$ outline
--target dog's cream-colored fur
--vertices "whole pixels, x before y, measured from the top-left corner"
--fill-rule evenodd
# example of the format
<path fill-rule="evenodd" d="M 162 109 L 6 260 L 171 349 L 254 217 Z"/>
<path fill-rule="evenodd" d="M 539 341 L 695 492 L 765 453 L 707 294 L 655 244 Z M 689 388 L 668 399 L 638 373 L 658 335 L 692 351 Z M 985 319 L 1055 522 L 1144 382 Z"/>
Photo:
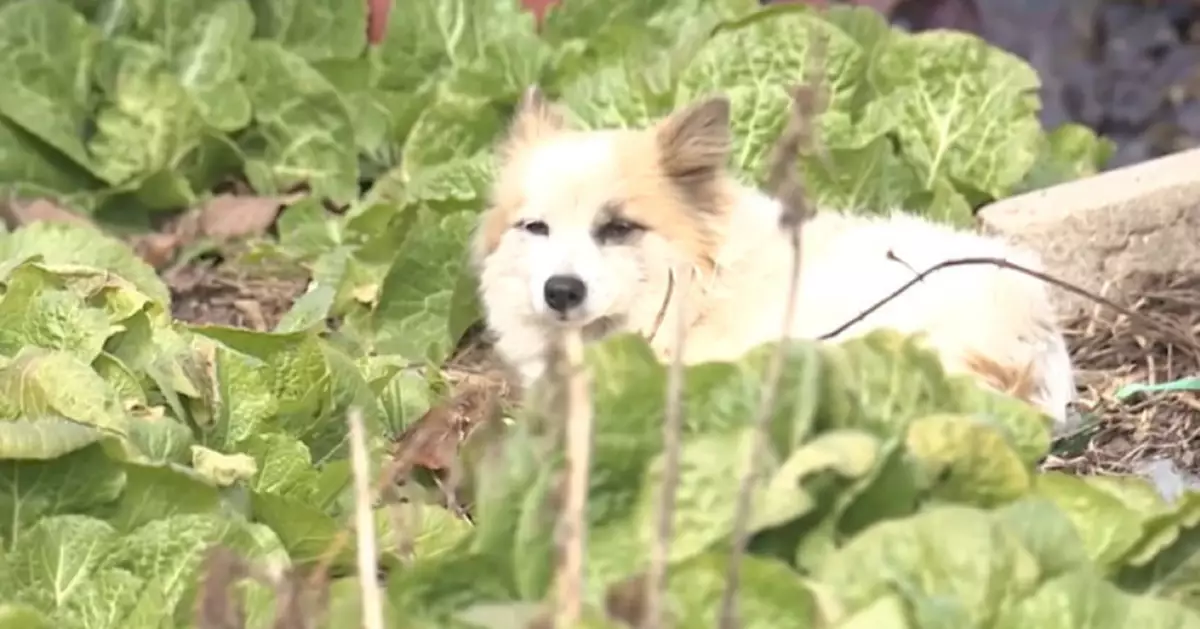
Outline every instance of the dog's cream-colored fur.
<path fill-rule="evenodd" d="M 644 333 L 661 359 L 669 358 L 677 319 L 674 308 L 683 303 L 688 324 L 683 360 L 687 363 L 734 359 L 760 344 L 780 338 L 793 250 L 779 224 L 780 203 L 734 179 L 725 169 L 732 146 L 728 101 L 717 96 L 681 109 L 647 129 L 575 130 L 564 112 L 532 90 L 526 96 L 499 151 L 500 166 L 491 204 L 481 221 L 472 243 L 487 321 L 501 355 L 529 384 L 543 373 L 546 346 L 557 326 L 579 327 L 590 341 L 621 330 Z M 982 383 L 1030 402 L 1052 418 L 1057 432 L 1071 427 L 1067 406 L 1075 394 L 1072 366 L 1045 286 L 1035 278 L 996 266 L 976 265 L 940 269 L 833 340 L 840 340 L 881 328 L 924 334 L 949 371 L 974 375 Z M 1005 258 L 1026 267 L 1039 268 L 1038 258 L 997 238 L 956 230 L 899 212 L 872 217 L 822 210 L 804 224 L 798 301 L 790 332 L 794 337 L 815 338 L 831 332 L 931 266 L 949 259 L 984 256 Z M 588 291 L 579 306 L 561 312 L 546 305 L 545 282 L 553 275 L 577 277 Z M 605 231 L 614 220 L 633 230 Z"/>

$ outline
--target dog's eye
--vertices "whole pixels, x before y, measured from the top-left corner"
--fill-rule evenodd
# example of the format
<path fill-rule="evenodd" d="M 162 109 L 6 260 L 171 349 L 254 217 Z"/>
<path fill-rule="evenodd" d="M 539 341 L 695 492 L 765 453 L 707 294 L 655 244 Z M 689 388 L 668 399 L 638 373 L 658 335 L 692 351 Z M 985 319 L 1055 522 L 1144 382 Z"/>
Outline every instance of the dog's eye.
<path fill-rule="evenodd" d="M 548 224 L 543 221 L 537 220 L 529 220 L 527 221 L 522 221 L 517 224 L 517 227 L 533 235 L 540 236 L 547 236 L 550 230 Z"/>
<path fill-rule="evenodd" d="M 627 238 L 636 232 L 644 229 L 641 225 L 622 219 L 613 219 L 601 225 L 596 229 L 595 236 L 600 242 L 608 242 L 621 241 Z"/>

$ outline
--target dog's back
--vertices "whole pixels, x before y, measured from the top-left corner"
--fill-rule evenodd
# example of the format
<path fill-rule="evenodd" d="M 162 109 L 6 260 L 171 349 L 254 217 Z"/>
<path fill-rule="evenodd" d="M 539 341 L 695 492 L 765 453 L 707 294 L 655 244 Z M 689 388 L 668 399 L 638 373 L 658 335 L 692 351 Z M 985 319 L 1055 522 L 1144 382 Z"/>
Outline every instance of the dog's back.
<path fill-rule="evenodd" d="M 940 268 L 835 338 L 840 340 L 886 326 L 907 333 L 924 333 L 950 372 L 970 373 L 986 384 L 1032 403 L 1054 418 L 1057 430 L 1068 427 L 1068 403 L 1076 394 L 1071 363 L 1047 288 L 1041 280 L 1017 271 L 985 263 Z M 796 334 L 816 337 L 833 331 L 928 269 L 951 259 L 997 257 L 1034 270 L 1042 268 L 1038 257 L 996 238 L 958 230 L 901 213 L 880 217 L 866 217 L 821 213 L 806 225 L 804 266 Z"/>

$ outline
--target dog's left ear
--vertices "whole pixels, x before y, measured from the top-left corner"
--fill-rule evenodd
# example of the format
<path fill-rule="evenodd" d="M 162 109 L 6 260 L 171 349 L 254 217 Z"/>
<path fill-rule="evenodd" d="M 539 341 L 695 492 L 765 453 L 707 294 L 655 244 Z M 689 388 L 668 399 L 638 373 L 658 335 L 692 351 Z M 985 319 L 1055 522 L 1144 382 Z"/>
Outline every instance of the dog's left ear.
<path fill-rule="evenodd" d="M 726 167 L 732 147 L 732 135 L 730 127 L 730 102 L 725 96 L 715 96 L 689 105 L 673 113 L 658 123 L 655 130 L 661 168 L 668 176 L 684 183 L 709 180 Z"/>
<path fill-rule="evenodd" d="M 560 106 L 550 101 L 536 84 L 526 89 L 521 98 L 500 147 L 502 155 L 510 156 L 521 148 L 568 128 L 569 124 L 567 116 Z"/>

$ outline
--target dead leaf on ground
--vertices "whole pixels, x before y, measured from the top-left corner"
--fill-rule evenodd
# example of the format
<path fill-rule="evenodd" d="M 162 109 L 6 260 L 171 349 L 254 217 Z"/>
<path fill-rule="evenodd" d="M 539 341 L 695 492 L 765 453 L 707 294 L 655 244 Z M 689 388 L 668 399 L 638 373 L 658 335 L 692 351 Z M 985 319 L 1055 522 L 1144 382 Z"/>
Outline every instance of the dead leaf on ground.
<path fill-rule="evenodd" d="M 199 225 L 201 233 L 218 240 L 222 240 L 263 234 L 273 225 L 282 208 L 302 198 L 302 193 L 283 196 L 240 196 L 229 194 L 221 194 L 215 196 L 202 206 L 199 216 Z"/>
<path fill-rule="evenodd" d="M 168 266 L 173 261 L 177 251 L 182 244 L 182 239 L 174 233 L 153 233 L 138 235 L 130 239 L 130 245 L 139 256 L 148 264 L 160 271 Z"/>
<path fill-rule="evenodd" d="M 45 199 L 11 199 L 5 203 L 0 204 L 0 216 L 10 230 L 37 222 L 70 223 L 95 227 L 95 223 L 89 218 L 64 208 L 52 201 Z"/>
<path fill-rule="evenodd" d="M 505 384 L 493 374 L 484 374 L 465 377 L 449 399 L 433 406 L 419 419 L 407 428 L 395 441 L 393 451 L 401 477 L 413 466 L 435 471 L 448 470 L 453 464 L 460 445 L 478 425 L 495 417 Z"/>

